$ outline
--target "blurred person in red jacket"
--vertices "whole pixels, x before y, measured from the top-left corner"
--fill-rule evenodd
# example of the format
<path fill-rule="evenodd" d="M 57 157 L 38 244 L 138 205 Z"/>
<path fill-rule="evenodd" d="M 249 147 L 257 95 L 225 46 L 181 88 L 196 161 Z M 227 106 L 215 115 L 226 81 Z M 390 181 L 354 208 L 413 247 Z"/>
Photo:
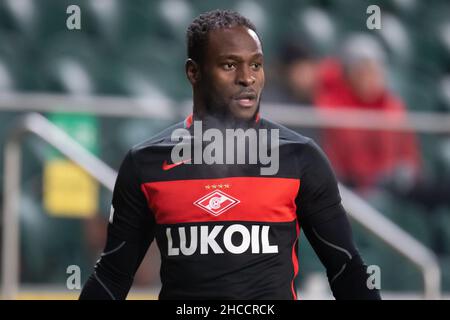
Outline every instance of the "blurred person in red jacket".
<path fill-rule="evenodd" d="M 393 183 L 402 188 L 409 188 L 413 186 L 419 174 L 420 160 L 416 138 L 412 133 L 381 130 L 355 129 L 348 128 L 332 128 L 323 130 L 322 135 L 322 145 L 334 167 L 339 178 L 345 183 L 363 192 L 377 185 L 388 183 Z M 401 99 L 393 94 L 388 88 L 385 73 L 385 56 L 383 50 L 376 40 L 367 35 L 355 35 L 348 38 L 344 43 L 341 50 L 341 59 L 326 59 L 322 61 L 318 72 L 321 84 L 315 96 L 314 103 L 321 110 L 328 109 L 367 110 L 384 112 L 391 118 L 400 119 L 406 115 L 406 109 Z"/>

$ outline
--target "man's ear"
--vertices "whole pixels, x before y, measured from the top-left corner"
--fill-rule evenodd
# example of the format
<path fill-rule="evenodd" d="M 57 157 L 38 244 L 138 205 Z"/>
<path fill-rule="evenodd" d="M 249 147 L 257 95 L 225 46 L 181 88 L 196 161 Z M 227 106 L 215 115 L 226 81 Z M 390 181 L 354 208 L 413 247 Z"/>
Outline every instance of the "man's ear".
<path fill-rule="evenodd" d="M 192 85 L 193 85 L 197 84 L 201 77 L 201 74 L 199 66 L 195 61 L 189 58 L 189 59 L 186 60 L 185 67 L 186 74 L 188 79 Z"/>

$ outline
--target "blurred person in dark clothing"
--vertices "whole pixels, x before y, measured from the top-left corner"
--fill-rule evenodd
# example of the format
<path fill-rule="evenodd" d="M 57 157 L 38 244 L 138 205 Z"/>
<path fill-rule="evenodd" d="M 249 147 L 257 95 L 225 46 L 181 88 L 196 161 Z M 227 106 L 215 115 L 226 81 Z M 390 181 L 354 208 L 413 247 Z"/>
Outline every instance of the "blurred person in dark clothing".
<path fill-rule="evenodd" d="M 319 65 L 318 60 L 314 53 L 307 45 L 303 45 L 295 42 L 290 41 L 283 44 L 279 52 L 277 76 L 277 81 L 273 81 L 279 86 L 272 85 L 268 90 L 265 96 L 268 100 L 284 103 L 293 104 L 298 104 L 306 106 L 312 105 L 318 84 L 318 69 Z"/>
<path fill-rule="evenodd" d="M 268 74 L 269 80 L 264 93 L 265 101 L 277 104 L 280 103 L 300 107 L 309 107 L 313 106 L 314 98 L 320 83 L 319 73 L 320 65 L 319 59 L 312 48 L 304 40 L 300 43 L 291 39 L 288 41 L 284 41 L 278 52 L 277 62 L 273 71 Z M 316 128 L 307 128 L 300 126 L 292 126 L 291 124 L 290 128 L 314 139 L 318 141 L 319 137 Z"/>

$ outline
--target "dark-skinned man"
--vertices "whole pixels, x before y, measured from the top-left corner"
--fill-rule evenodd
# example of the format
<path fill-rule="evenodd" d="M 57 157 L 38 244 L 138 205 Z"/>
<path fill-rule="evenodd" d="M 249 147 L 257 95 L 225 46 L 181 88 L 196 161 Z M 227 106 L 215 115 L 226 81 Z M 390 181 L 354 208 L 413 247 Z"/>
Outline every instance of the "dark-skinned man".
<path fill-rule="evenodd" d="M 328 161 L 321 150 L 312 140 L 259 116 L 260 99 L 264 84 L 264 66 L 262 44 L 251 21 L 236 12 L 217 10 L 202 14 L 192 22 L 187 31 L 188 58 L 186 64 L 186 73 L 193 89 L 193 113 L 185 120 L 130 150 L 122 163 L 114 189 L 107 244 L 101 257 L 81 293 L 80 299 L 125 299 L 132 285 L 134 275 L 152 241 L 156 239 L 161 255 L 161 299 L 298 299 L 294 282 L 299 268 L 297 256 L 300 230 L 304 232 L 326 269 L 331 289 L 336 299 L 381 299 L 378 290 L 368 288 L 366 268 L 352 240 L 351 229 L 341 202 L 336 180 Z M 244 131 L 246 144 L 229 144 L 228 136 L 237 138 Z"/>

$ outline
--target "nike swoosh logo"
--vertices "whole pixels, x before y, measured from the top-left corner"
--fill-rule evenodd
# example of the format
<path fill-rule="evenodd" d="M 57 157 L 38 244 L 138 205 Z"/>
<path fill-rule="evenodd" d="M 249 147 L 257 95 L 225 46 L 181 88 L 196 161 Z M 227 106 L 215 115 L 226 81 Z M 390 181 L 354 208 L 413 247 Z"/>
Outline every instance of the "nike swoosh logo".
<path fill-rule="evenodd" d="M 166 171 L 171 169 L 175 167 L 185 163 L 191 161 L 191 158 L 176 163 L 172 163 L 172 164 L 167 163 L 167 160 L 164 161 L 162 165 L 162 169 Z"/>

